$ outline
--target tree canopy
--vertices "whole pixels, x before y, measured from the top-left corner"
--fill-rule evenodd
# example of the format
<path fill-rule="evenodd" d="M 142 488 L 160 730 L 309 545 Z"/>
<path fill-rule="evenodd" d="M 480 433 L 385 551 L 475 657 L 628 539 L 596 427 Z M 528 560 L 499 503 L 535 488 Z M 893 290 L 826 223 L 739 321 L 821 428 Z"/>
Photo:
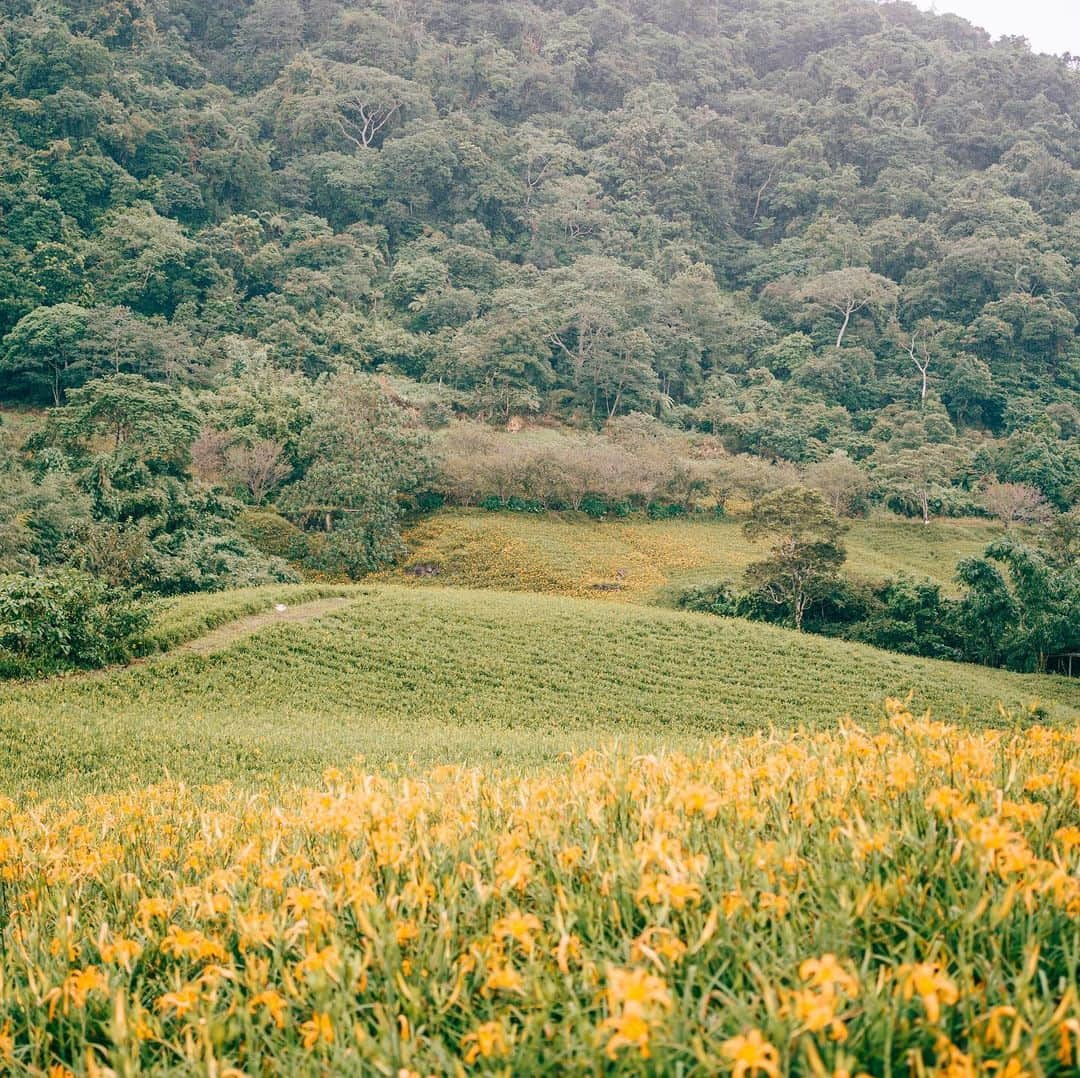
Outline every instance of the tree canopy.
<path fill-rule="evenodd" d="M 578 429 L 584 447 L 603 426 L 644 415 L 721 449 L 811 476 L 844 512 L 873 501 L 919 517 L 981 510 L 980 492 L 1023 488 L 1028 504 L 1066 512 L 1080 500 L 1080 75 L 1074 58 L 1049 56 L 899 0 L 408 0 L 374 5 L 358 0 L 13 0 L 0 12 L 0 404 L 54 408 L 49 441 L 2 465 L 13 474 L 17 566 L 49 551 L 41 535 L 90 503 L 78 541 L 132 560 L 135 525 L 162 558 L 196 540 L 248 557 L 227 522 L 236 504 L 332 505 L 330 550 L 348 518 L 368 516 L 366 565 L 395 546 L 395 520 L 416 476 L 396 463 L 424 421 L 536 422 Z M 339 485 L 348 459 L 374 483 L 366 492 Z M 350 446 L 330 437 L 332 416 L 352 425 Z M 427 404 L 394 410 L 393 395 Z M 354 386 L 334 402 L 325 387 Z"/>

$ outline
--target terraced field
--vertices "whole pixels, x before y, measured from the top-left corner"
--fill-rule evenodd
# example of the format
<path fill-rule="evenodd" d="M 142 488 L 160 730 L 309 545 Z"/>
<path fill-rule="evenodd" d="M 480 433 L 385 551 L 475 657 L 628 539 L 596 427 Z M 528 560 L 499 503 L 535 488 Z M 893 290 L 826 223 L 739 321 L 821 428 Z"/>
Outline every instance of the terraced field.
<path fill-rule="evenodd" d="M 456 510 L 438 514 L 417 525 L 408 536 L 411 554 L 403 568 L 384 575 L 386 580 L 429 584 L 435 582 L 468 587 L 612 598 L 668 605 L 679 589 L 698 583 L 737 578 L 761 549 L 745 539 L 736 520 L 628 521 L 594 521 L 578 514 L 535 515 Z M 853 522 L 847 538 L 849 572 L 877 578 L 904 572 L 951 586 L 956 564 L 961 558 L 980 553 L 1001 530 L 983 521 L 918 522 L 888 519 Z"/>
<path fill-rule="evenodd" d="M 277 779 L 306 781 L 363 753 L 372 766 L 424 765 L 455 761 L 504 763 L 526 769 L 576 749 L 614 740 L 652 750 L 659 743 L 689 746 L 714 736 L 775 728 L 830 727 L 847 711 L 861 721 L 876 722 L 884 696 L 914 690 L 917 703 L 944 719 L 1002 724 L 999 704 L 1015 712 L 1041 697 L 1049 722 L 1080 719 L 1080 683 L 914 659 L 764 626 L 624 604 L 532 595 L 386 586 L 334 588 L 352 601 L 316 620 L 272 625 L 213 653 L 160 656 L 128 669 L 0 688 L 0 790 L 53 793 L 115 788 L 172 776 L 195 782 Z M 196 599 L 201 624 L 214 623 L 213 596 Z M 272 589 L 274 595 L 296 602 L 303 589 Z M 174 627 L 185 622 L 183 601 L 170 614 Z M 223 609 L 238 609 L 235 595 L 216 597 Z"/>

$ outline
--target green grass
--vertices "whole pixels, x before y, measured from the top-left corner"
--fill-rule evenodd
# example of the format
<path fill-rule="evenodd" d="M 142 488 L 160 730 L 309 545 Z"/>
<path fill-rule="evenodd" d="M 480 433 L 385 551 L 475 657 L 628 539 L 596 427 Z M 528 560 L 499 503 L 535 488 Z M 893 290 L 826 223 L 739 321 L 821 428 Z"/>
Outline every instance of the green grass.
<path fill-rule="evenodd" d="M 162 656 L 132 668 L 0 688 L 0 792 L 69 793 L 147 783 L 168 775 L 199 783 L 223 780 L 311 780 L 328 764 L 344 764 L 363 753 L 373 765 L 461 761 L 531 767 L 572 749 L 616 738 L 644 747 L 692 744 L 702 737 L 774 727 L 831 726 L 844 712 L 873 723 L 885 696 L 915 690 L 918 706 L 931 706 L 939 717 L 1001 724 L 998 703 L 1014 709 L 1038 696 L 1048 701 L 1051 722 L 1080 720 L 1080 683 L 915 659 L 760 625 L 637 606 L 522 594 L 369 586 L 343 590 L 356 600 L 322 619 L 269 627 L 213 655 Z M 208 617 L 207 604 L 232 602 L 230 595 L 192 600 Z M 182 624 L 182 602 L 171 616 Z"/>
<path fill-rule="evenodd" d="M 436 582 L 460 586 L 612 598 L 671 606 L 675 594 L 691 585 L 736 578 L 765 548 L 747 541 L 737 520 L 683 520 L 656 522 L 643 519 L 594 521 L 579 514 L 536 515 L 456 510 L 440 513 L 419 523 L 408 535 L 410 556 L 404 567 L 384 575 L 384 580 Z M 983 521 L 945 521 L 929 524 L 899 519 L 853 521 L 845 541 L 849 554 L 847 572 L 877 579 L 902 572 L 931 579 L 951 589 L 957 561 L 980 552 L 1001 530 Z M 438 577 L 410 577 L 410 566 L 437 564 Z"/>
<path fill-rule="evenodd" d="M 226 623 L 269 610 L 278 602 L 293 606 L 347 593 L 348 587 L 318 584 L 293 585 L 270 585 L 172 598 L 159 601 L 150 638 L 156 650 L 165 651 L 187 641 L 197 638 Z"/>

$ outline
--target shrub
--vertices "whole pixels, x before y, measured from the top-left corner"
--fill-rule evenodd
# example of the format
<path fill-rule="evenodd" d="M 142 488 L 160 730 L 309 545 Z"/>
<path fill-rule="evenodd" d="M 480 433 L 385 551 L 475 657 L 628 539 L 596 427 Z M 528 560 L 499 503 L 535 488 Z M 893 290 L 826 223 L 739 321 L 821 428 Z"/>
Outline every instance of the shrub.
<path fill-rule="evenodd" d="M 682 504 L 657 501 L 650 501 L 647 507 L 647 513 L 650 518 L 657 520 L 665 520 L 685 516 L 686 510 Z"/>
<path fill-rule="evenodd" d="M 418 493 L 413 499 L 413 510 L 417 513 L 421 514 L 434 512 L 440 509 L 445 505 L 447 500 L 445 495 L 439 491 L 426 490 Z"/>
<path fill-rule="evenodd" d="M 602 517 L 609 511 L 609 503 L 607 499 L 598 495 L 587 495 L 580 500 L 579 506 L 580 510 L 596 520 Z"/>
<path fill-rule="evenodd" d="M 93 668 L 127 660 L 150 649 L 147 635 L 152 614 L 149 605 L 84 573 L 67 570 L 39 576 L 16 574 L 0 577 L 0 677 L 38 676 L 74 668 Z"/>
<path fill-rule="evenodd" d="M 295 524 L 274 511 L 253 509 L 242 512 L 237 519 L 237 529 L 242 537 L 261 553 L 292 562 L 302 562 L 309 552 L 308 536 Z"/>
<path fill-rule="evenodd" d="M 726 583 L 698 586 L 685 591 L 677 598 L 677 605 L 682 609 L 694 612 L 706 613 L 724 617 L 740 616 L 740 599 L 734 588 Z"/>
<path fill-rule="evenodd" d="M 227 588 L 250 587 L 274 583 L 297 583 L 300 576 L 281 558 L 263 554 L 239 534 L 231 533 L 218 534 L 207 532 L 181 536 L 171 542 L 165 541 L 156 546 L 152 566 L 152 586 L 156 592 L 168 595 L 221 590 Z"/>
<path fill-rule="evenodd" d="M 543 503 L 535 499 L 529 499 L 516 496 L 512 496 L 507 500 L 506 507 L 511 512 L 542 513 L 545 509 Z"/>
<path fill-rule="evenodd" d="M 870 599 L 860 618 L 841 633 L 847 638 L 899 653 L 951 660 L 966 658 L 956 622 L 957 602 L 943 596 L 939 585 L 931 582 L 898 577 L 874 585 L 870 592 Z"/>

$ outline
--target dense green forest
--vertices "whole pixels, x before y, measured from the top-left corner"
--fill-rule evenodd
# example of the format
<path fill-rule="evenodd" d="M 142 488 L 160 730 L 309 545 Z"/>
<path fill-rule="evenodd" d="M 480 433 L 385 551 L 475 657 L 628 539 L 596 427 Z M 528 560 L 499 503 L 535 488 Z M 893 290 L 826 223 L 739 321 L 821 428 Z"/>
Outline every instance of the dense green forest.
<path fill-rule="evenodd" d="M 757 495 L 798 479 L 858 510 L 876 502 L 911 515 L 993 513 L 1033 521 L 1071 508 L 1080 496 L 1080 74 L 1073 59 L 1034 55 L 1021 39 L 996 42 L 961 19 L 868 0 L 373 0 L 9 0 L 0 19 L 0 405 L 0 569 L 76 564 L 107 580 L 174 592 L 293 577 L 292 563 L 352 575 L 397 557 L 399 513 L 468 491 L 465 500 L 525 501 L 546 474 L 571 485 L 544 505 L 691 505 L 699 493 Z M 519 423 L 560 427 L 564 449 L 509 453 L 489 429 Z"/>

